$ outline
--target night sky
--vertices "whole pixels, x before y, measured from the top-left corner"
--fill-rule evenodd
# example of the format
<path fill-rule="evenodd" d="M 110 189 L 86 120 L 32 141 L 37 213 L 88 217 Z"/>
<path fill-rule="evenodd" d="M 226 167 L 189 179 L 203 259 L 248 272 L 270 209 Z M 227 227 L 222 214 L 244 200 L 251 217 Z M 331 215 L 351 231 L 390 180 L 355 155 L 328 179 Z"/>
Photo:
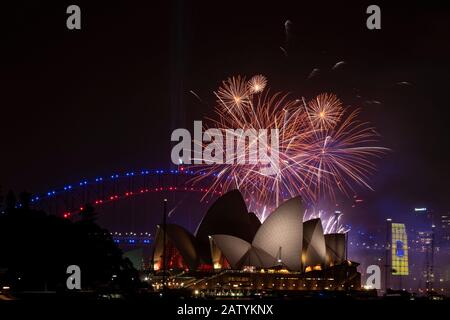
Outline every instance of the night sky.
<path fill-rule="evenodd" d="M 449 95 L 450 91 L 450 12 L 447 8 L 408 1 L 395 1 L 396 5 L 370 1 L 330 4 L 320 1 L 265 2 L 259 1 L 177 1 L 136 2 L 88 1 L 16 1 L 2 10 L 1 117 L 2 143 L 0 181 L 3 190 L 41 192 L 64 183 L 130 169 L 170 167 L 170 133 L 176 127 L 192 128 L 192 122 L 213 114 L 214 97 L 212 93 L 226 77 L 239 74 L 249 76 L 261 73 L 267 76 L 272 91 L 288 91 L 295 95 L 309 97 L 321 92 L 334 91 L 346 105 L 363 107 L 362 118 L 371 122 L 382 136 L 381 143 L 393 150 L 377 162 L 379 170 L 371 179 L 375 192 L 360 189 L 360 196 L 366 200 L 358 215 L 365 219 L 369 216 L 407 215 L 414 206 L 427 206 L 441 213 L 450 209 Z M 82 30 L 72 32 L 66 28 L 66 7 L 78 3 L 82 12 Z M 381 5 L 382 29 L 371 31 L 366 28 L 366 7 L 374 3 Z M 291 35 L 287 44 L 283 23 L 289 19 L 292 23 Z M 331 67 L 341 59 L 348 63 L 340 70 L 331 73 Z M 316 79 L 306 80 L 313 67 L 322 71 Z M 203 99 L 202 104 L 190 92 L 194 91 Z M 403 81 L 410 82 L 410 86 L 395 85 Z M 280 46 L 287 48 L 288 56 L 284 55 Z M 366 103 L 375 99 L 382 104 Z"/>

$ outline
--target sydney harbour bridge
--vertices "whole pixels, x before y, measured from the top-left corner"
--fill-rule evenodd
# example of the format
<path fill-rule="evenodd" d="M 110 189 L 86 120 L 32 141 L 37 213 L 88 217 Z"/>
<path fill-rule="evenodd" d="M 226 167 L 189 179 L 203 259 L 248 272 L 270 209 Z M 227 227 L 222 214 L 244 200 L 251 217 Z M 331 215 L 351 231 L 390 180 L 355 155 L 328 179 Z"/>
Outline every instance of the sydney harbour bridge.
<path fill-rule="evenodd" d="M 83 179 L 77 182 L 67 183 L 60 186 L 32 196 L 31 203 L 34 208 L 42 210 L 50 214 L 73 220 L 79 219 L 88 206 L 93 207 L 99 224 L 109 230 L 117 242 L 124 241 L 131 245 L 139 243 L 150 244 L 157 224 L 161 222 L 163 214 L 162 199 L 168 199 L 168 215 L 169 221 L 181 224 L 193 233 L 198 223 L 214 199 L 220 196 L 220 192 L 207 190 L 209 177 L 199 182 L 193 180 L 204 173 L 179 166 L 175 169 L 149 169 L 116 173 L 105 176 L 98 176 L 88 179 Z"/>

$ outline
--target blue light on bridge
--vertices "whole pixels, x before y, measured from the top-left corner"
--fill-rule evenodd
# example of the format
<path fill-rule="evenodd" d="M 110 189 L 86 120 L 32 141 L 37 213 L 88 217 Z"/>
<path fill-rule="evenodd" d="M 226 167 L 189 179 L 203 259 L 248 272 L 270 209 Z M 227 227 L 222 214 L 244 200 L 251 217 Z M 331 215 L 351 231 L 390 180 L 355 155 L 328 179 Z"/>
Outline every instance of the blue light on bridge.
<path fill-rule="evenodd" d="M 171 174 L 178 175 L 182 174 L 187 175 L 206 175 L 206 172 L 202 171 L 199 172 L 191 170 L 186 170 L 186 168 L 182 168 L 181 170 L 177 169 L 168 170 L 162 169 L 153 169 L 151 170 L 143 169 L 139 171 L 142 176 L 152 174 L 162 175 L 167 174 Z M 87 184 L 102 183 L 108 180 L 113 180 L 127 176 L 128 177 L 137 175 L 131 171 L 120 175 L 122 174 L 113 174 L 107 177 L 111 179 L 105 179 L 102 177 L 98 177 L 92 180 L 82 180 L 75 185 L 81 188 L 82 187 L 89 185 Z M 76 188 L 71 185 L 66 185 L 60 189 L 56 190 L 51 190 L 45 193 L 40 197 L 36 196 L 30 200 L 34 203 L 39 202 L 44 197 L 49 197 L 66 192 L 70 192 Z M 213 176 L 215 177 L 218 175 L 214 174 Z"/>

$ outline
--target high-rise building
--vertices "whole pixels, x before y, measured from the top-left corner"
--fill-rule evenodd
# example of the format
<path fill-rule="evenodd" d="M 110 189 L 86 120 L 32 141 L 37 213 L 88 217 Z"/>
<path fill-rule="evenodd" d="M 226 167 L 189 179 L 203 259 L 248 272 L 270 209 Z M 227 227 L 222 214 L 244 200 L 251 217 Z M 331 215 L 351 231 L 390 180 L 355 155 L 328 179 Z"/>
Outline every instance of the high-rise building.
<path fill-rule="evenodd" d="M 440 243 L 442 247 L 449 247 L 450 245 L 450 213 L 445 214 L 441 215 L 438 228 L 439 236 Z"/>

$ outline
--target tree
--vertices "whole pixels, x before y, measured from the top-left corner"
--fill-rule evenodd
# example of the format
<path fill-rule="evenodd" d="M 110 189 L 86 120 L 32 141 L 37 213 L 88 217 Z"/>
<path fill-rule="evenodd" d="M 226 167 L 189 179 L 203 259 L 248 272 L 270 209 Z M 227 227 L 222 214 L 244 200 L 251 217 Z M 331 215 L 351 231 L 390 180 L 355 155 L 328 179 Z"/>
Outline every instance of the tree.
<path fill-rule="evenodd" d="M 27 192 L 21 192 L 19 195 L 19 199 L 23 209 L 25 210 L 29 210 L 30 209 L 31 199 L 31 194 Z"/>
<path fill-rule="evenodd" d="M 11 190 L 9 190 L 6 196 L 5 204 L 6 208 L 5 209 L 6 213 L 10 213 L 14 211 L 16 207 L 17 201 L 14 192 Z"/>
<path fill-rule="evenodd" d="M 82 289 L 99 290 L 111 290 L 127 292 L 136 288 L 140 285 L 138 274 L 128 259 L 124 259 L 121 251 L 114 242 L 108 231 L 95 223 L 95 211 L 91 206 L 87 206 L 85 214 L 81 220 L 75 222 L 31 209 L 29 203 L 29 196 L 23 192 L 20 197 L 23 205 L 19 208 L 15 208 L 16 203 L 14 193 L 8 191 L 7 202 L 8 214 L 0 216 L 0 269 L 7 271 L 0 279 L 1 285 L 9 285 L 13 291 L 32 290 L 66 290 L 66 270 L 69 265 L 78 265 L 82 272 Z"/>
<path fill-rule="evenodd" d="M 97 218 L 97 213 L 95 212 L 95 208 L 90 204 L 85 204 L 84 208 L 81 212 L 82 221 L 94 222 Z"/>

